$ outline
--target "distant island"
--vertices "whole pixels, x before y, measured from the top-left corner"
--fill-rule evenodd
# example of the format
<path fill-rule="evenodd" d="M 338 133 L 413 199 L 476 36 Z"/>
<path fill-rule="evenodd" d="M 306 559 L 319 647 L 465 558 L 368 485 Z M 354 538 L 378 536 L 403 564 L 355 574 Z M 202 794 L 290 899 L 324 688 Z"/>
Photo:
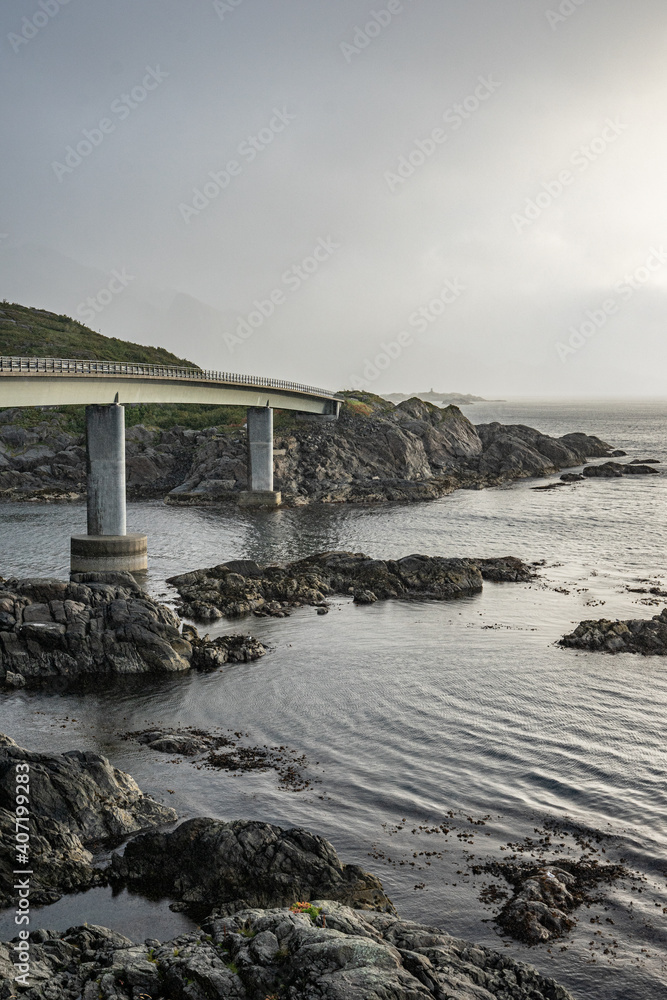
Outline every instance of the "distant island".
<path fill-rule="evenodd" d="M 433 402 L 441 402 L 447 405 L 453 404 L 458 406 L 473 404 L 479 402 L 504 402 L 504 400 L 488 400 L 484 398 L 470 394 L 450 393 L 441 393 L 431 389 L 430 391 L 407 394 L 396 393 L 388 394 L 383 394 L 382 398 L 397 404 L 411 398 L 418 398 L 424 401 Z"/>

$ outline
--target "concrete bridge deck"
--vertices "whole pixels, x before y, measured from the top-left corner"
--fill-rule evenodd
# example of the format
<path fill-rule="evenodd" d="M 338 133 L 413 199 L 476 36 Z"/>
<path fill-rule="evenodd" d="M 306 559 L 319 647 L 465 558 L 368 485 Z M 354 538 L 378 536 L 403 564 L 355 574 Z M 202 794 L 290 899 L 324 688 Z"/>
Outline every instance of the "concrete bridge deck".
<path fill-rule="evenodd" d="M 239 502 L 247 506 L 280 506 L 281 494 L 273 489 L 273 409 L 277 408 L 335 418 L 339 413 L 341 398 L 331 391 L 283 380 L 175 366 L 84 360 L 0 356 L 0 407 L 49 406 L 73 404 L 86 404 L 86 423 L 88 534 L 71 538 L 71 567 L 73 572 L 115 569 L 142 571 L 147 567 L 147 536 L 126 533 L 124 403 L 181 403 L 245 406 L 247 410 L 249 489 L 239 495 Z"/>
<path fill-rule="evenodd" d="M 77 404 L 109 404 L 118 396 L 120 404 L 143 403 L 186 403 L 276 408 L 322 415 L 337 415 L 340 401 L 334 392 L 307 385 L 277 379 L 185 367 L 67 359 L 10 357 L 0 356 L 0 407 Z"/>

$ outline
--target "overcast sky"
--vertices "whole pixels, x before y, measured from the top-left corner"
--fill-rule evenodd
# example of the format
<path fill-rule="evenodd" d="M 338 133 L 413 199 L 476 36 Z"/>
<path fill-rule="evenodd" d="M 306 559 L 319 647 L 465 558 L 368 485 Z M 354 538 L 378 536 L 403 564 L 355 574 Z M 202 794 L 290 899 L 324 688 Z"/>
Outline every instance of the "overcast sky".
<path fill-rule="evenodd" d="M 0 13 L 3 157 L 0 202 L 1 297 L 72 315 L 103 333 L 163 346 L 206 367 L 275 376 L 336 388 L 362 384 L 379 392 L 437 389 L 486 395 L 665 395 L 667 271 L 667 6 L 660 0 L 269 0 L 4 0 Z"/>

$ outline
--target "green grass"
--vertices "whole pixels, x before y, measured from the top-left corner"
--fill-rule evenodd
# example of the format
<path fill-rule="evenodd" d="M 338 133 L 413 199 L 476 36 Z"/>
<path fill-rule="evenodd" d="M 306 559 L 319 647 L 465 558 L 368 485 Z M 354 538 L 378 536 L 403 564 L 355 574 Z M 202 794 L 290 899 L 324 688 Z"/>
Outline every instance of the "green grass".
<path fill-rule="evenodd" d="M 394 404 L 373 393 L 361 390 L 342 390 L 337 393 L 346 399 L 343 406 L 347 411 L 363 415 L 369 415 L 375 411 L 381 414 L 391 412 L 395 409 Z"/>
<path fill-rule="evenodd" d="M 52 357 L 138 363 L 146 363 L 198 367 L 188 360 L 180 358 L 163 348 L 140 345 L 105 336 L 92 330 L 69 317 L 5 301 L 0 304 L 0 355 L 31 357 Z"/>

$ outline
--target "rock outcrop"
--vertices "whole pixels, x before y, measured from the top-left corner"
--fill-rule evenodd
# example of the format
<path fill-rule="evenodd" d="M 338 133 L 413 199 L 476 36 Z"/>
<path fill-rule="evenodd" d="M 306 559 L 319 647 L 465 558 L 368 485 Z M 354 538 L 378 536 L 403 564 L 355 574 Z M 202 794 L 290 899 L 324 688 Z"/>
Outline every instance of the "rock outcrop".
<path fill-rule="evenodd" d="M 449 936 L 440 929 L 400 919 L 392 914 L 355 910 L 326 899 L 316 901 L 310 911 L 298 912 L 285 908 L 246 909 L 229 918 L 213 920 L 201 930 L 163 943 L 149 939 L 141 946 L 113 931 L 93 925 L 74 927 L 63 933 L 34 931 L 29 942 L 32 989 L 20 994 L 30 1000 L 96 1000 L 100 996 L 126 1000 L 249 1000 L 307 997 L 311 1000 L 445 1000 L 572 1000 L 571 994 L 551 979 L 539 975 L 533 968 L 496 952 Z M 15 970 L 9 945 L 0 945 L 0 1000 L 11 998 Z"/>
<path fill-rule="evenodd" d="M 107 881 L 104 872 L 94 866 L 90 848 L 118 842 L 127 835 L 178 819 L 175 811 L 160 804 L 142 792 L 131 776 L 112 766 L 104 756 L 90 751 L 73 751 L 62 754 L 37 753 L 23 749 L 7 736 L 0 735 L 0 834 L 4 848 L 0 856 L 0 906 L 8 906 L 16 903 L 14 870 L 18 865 L 11 846 L 15 844 L 16 820 L 17 765 L 21 766 L 21 774 L 27 773 L 29 781 L 17 787 L 26 791 L 29 802 L 29 838 L 30 897 L 33 905 L 53 902 L 65 892 L 80 890 Z"/>
<path fill-rule="evenodd" d="M 247 745 L 247 735 L 233 730 L 206 730 L 196 727 L 182 727 L 176 728 L 162 727 L 122 733 L 123 738 L 133 740 L 155 752 L 182 755 L 187 758 L 199 769 L 223 770 L 237 773 L 241 771 L 252 772 L 273 770 L 279 778 L 279 787 L 294 792 L 304 791 L 313 787 L 313 779 L 307 776 L 308 757 L 283 743 L 276 745 Z"/>
<path fill-rule="evenodd" d="M 329 841 L 300 828 L 286 830 L 265 823 L 241 820 L 227 822 L 206 818 L 185 821 L 171 833 L 150 832 L 134 839 L 127 846 L 123 856 L 113 855 L 109 876 L 113 882 L 137 890 L 157 891 L 198 914 L 207 913 L 229 914 L 245 906 L 279 906 L 320 897 L 326 897 L 362 909 L 376 909 L 394 913 L 394 907 L 383 891 L 379 880 L 356 865 L 343 865 Z"/>
<path fill-rule="evenodd" d="M 647 655 L 667 655 L 667 606 L 660 614 L 648 619 L 637 619 L 624 621 L 603 619 L 582 621 L 573 632 L 560 639 L 558 644 L 565 647 L 610 653 L 626 652 Z"/>
<path fill-rule="evenodd" d="M 587 478 L 617 478 L 626 475 L 644 475 L 659 474 L 659 470 L 653 468 L 651 464 L 632 462 L 627 464 L 612 462 L 607 462 L 602 464 L 586 466 L 583 471 L 583 476 Z"/>
<path fill-rule="evenodd" d="M 274 443 L 275 486 L 289 503 L 434 499 L 462 487 L 478 488 L 528 476 L 541 476 L 583 463 L 588 457 L 609 457 L 610 447 L 597 438 L 573 433 L 557 439 L 520 425 L 506 426 L 496 423 L 474 426 L 455 405 L 442 408 L 413 397 L 397 405 L 368 393 L 347 393 L 339 421 L 281 415 L 277 421 Z M 135 425 L 127 430 L 126 443 L 128 492 L 131 498 L 167 497 L 169 502 L 196 503 L 238 499 L 238 492 L 247 488 L 247 445 L 245 428 L 237 426 L 199 430 L 177 427 L 162 429 Z M 43 422 L 27 421 L 23 410 L 0 410 L 0 497 L 8 500 L 26 498 L 61 500 L 80 498 L 85 492 L 85 453 L 83 436 L 67 432 L 63 414 L 45 410 Z"/>
<path fill-rule="evenodd" d="M 0 580 L 0 686 L 15 687 L 59 679 L 66 682 L 81 681 L 88 677 L 183 671 L 191 668 L 211 670 L 227 662 L 240 662 L 256 659 L 266 653 L 266 648 L 251 636 L 224 636 L 212 641 L 200 638 L 195 629 L 188 627 L 183 635 L 179 630 L 180 622 L 169 608 L 152 600 L 128 573 L 73 574 L 71 582 L 37 578 Z"/>
<path fill-rule="evenodd" d="M 396 560 L 373 559 L 360 553 L 332 551 L 318 554 L 281 566 L 277 565 L 261 566 L 252 560 L 234 560 L 217 566 L 172 577 L 167 581 L 177 588 L 182 600 L 179 610 L 184 616 L 205 621 L 225 616 L 234 617 L 252 612 L 286 614 L 290 607 L 305 605 L 323 606 L 329 596 L 336 594 L 352 596 L 357 603 L 370 604 L 379 599 L 397 598 L 425 600 L 445 600 L 481 591 L 483 579 L 513 582 L 532 579 L 535 571 L 518 559 L 511 557 L 478 560 L 458 559 L 412 555 Z"/>
<path fill-rule="evenodd" d="M 623 865 L 606 863 L 585 856 L 578 860 L 562 858 L 553 863 L 492 862 L 479 866 L 478 870 L 503 878 L 513 886 L 513 894 L 494 919 L 504 932 L 518 940 L 531 945 L 552 940 L 567 934 L 576 924 L 575 912 L 582 904 L 592 901 L 592 891 L 602 883 L 612 883 L 629 873 Z"/>

